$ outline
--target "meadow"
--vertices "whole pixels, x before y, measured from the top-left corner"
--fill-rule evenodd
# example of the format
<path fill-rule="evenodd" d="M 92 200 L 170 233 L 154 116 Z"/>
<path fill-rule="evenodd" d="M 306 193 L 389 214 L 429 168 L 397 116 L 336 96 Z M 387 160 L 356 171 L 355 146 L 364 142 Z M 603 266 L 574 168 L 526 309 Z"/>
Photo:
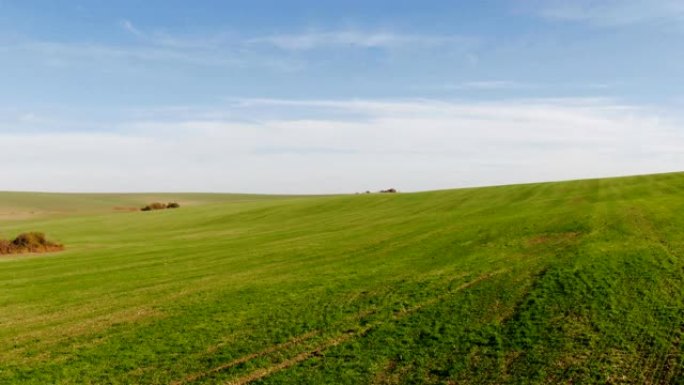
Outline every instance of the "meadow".
<path fill-rule="evenodd" d="M 0 256 L 0 384 L 566 384 L 684 384 L 684 173 L 412 193 L 321 196 L 266 196 L 215 194 L 66 194 L 0 193 L 0 238 L 9 239 L 22 232 L 40 231 L 66 246 L 65 252 Z M 179 201 L 181 209 L 141 212 L 136 209 L 153 201 Z"/>

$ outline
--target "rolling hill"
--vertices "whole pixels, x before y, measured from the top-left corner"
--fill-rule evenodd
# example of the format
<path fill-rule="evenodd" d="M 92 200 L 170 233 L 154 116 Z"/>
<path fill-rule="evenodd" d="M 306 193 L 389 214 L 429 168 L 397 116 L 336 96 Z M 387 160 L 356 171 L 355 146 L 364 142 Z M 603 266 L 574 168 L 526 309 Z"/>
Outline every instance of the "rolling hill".
<path fill-rule="evenodd" d="M 457 384 L 553 383 L 684 384 L 684 173 L 632 177 L 414 193 L 300 197 L 205 194 L 75 194 L 0 193 L 0 238 L 10 238 L 23 231 L 41 231 L 67 247 L 66 252 L 0 256 L 0 384 L 403 384 L 414 383 Z M 182 209 L 153 212 L 129 212 L 120 208 L 139 207 L 153 200 L 178 200 Z"/>

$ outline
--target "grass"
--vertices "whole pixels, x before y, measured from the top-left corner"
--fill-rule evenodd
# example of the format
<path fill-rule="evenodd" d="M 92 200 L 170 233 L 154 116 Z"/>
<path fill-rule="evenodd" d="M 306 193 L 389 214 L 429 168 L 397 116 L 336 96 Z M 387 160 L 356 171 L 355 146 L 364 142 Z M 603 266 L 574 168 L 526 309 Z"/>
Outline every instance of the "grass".
<path fill-rule="evenodd" d="M 22 192 L 0 192 L 0 222 L 32 219 L 59 218 L 68 215 L 83 215 L 104 213 L 138 211 L 144 206 L 153 201 L 171 202 L 177 200 L 182 201 L 187 205 L 201 205 L 213 203 L 245 202 L 293 198 L 302 198 L 295 196 L 280 196 L 237 194 L 176 193 L 116 194 L 97 193 L 93 194 L 34 193 Z"/>
<path fill-rule="evenodd" d="M 509 383 L 684 384 L 684 355 L 681 345 L 684 324 L 684 173 L 405 194 L 304 197 L 212 195 L 72 195 L 0 194 L 0 207 L 46 212 L 30 219 L 17 217 L 0 219 L 0 237 L 27 231 L 41 231 L 68 247 L 64 253 L 0 258 L 0 383 L 43 384 L 287 384 L 474 384 Z M 155 199 L 182 203 L 182 209 L 151 212 L 112 212 L 111 206 L 124 205 L 140 206 Z"/>

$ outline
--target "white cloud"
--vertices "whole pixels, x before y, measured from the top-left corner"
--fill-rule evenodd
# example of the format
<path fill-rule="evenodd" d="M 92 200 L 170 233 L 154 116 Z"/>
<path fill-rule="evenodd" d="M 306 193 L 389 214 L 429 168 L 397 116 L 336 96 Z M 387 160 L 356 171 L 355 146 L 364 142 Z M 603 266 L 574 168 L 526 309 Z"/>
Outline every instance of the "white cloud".
<path fill-rule="evenodd" d="M 512 81 L 490 80 L 486 81 L 478 81 L 466 82 L 454 87 L 459 87 L 467 89 L 471 89 L 494 90 L 501 89 L 524 88 L 533 87 L 533 85 Z"/>
<path fill-rule="evenodd" d="M 144 42 L 152 45 L 164 47 L 206 49 L 218 49 L 228 46 L 247 46 L 263 45 L 285 50 L 305 51 L 313 49 L 334 47 L 374 48 L 429 47 L 448 45 L 470 45 L 476 42 L 474 38 L 452 35 L 432 35 L 410 34 L 387 30 L 373 30 L 351 29 L 320 31 L 309 31 L 301 33 L 286 33 L 252 37 L 237 37 L 223 32 L 211 35 L 206 35 L 195 37 L 172 35 L 163 31 L 145 31 L 137 27 L 130 20 L 122 20 L 119 24 L 122 29 Z"/>
<path fill-rule="evenodd" d="M 191 36 L 183 36 L 173 35 L 163 31 L 155 31 L 151 32 L 145 31 L 137 27 L 129 20 L 123 19 L 119 24 L 124 31 L 134 36 L 140 41 L 153 46 L 180 49 L 196 50 L 213 49 L 219 49 L 223 46 L 228 45 L 231 41 L 225 33 L 220 33 L 211 35 Z"/>
<path fill-rule="evenodd" d="M 366 31 L 349 29 L 349 30 L 327 31 L 323 32 L 319 31 L 296 34 L 279 34 L 249 39 L 247 43 L 268 45 L 287 50 L 309 50 L 323 48 L 337 48 L 341 47 L 364 48 L 390 48 L 413 47 L 431 47 L 456 44 L 461 45 L 469 45 L 473 43 L 473 39 L 460 36 L 420 35 L 407 34 L 385 31 Z"/>
<path fill-rule="evenodd" d="M 30 63 L 36 63 L 55 68 L 81 68 L 96 69 L 102 72 L 115 72 L 130 68 L 137 70 L 154 68 L 158 65 L 189 65 L 210 67 L 261 68 L 283 73 L 297 72 L 306 68 L 311 58 L 303 55 L 297 57 L 283 56 L 281 50 L 306 51 L 322 47 L 389 48 L 456 46 L 465 48 L 475 43 L 474 39 L 455 36 L 410 35 L 391 32 L 368 32 L 357 30 L 348 30 L 317 33 L 276 35 L 261 37 L 236 36 L 224 31 L 211 34 L 187 35 L 179 36 L 160 30 L 148 30 L 140 27 L 125 18 L 118 23 L 119 28 L 133 39 L 118 43 L 97 43 L 74 41 L 49 41 L 20 38 L 0 41 L 0 52 Z M 140 62 L 151 67 L 141 67 Z"/>
<path fill-rule="evenodd" d="M 123 20 L 120 22 L 120 26 L 126 31 L 136 36 L 141 37 L 145 35 L 140 31 L 140 30 L 135 27 L 131 21 L 127 20 Z"/>
<path fill-rule="evenodd" d="M 304 64 L 287 58 L 277 58 L 269 55 L 240 52 L 229 47 L 224 47 L 220 49 L 201 47 L 200 43 L 193 45 L 179 42 L 164 44 L 141 43 L 137 44 L 111 44 L 23 40 L 1 45 L 0 51 L 16 57 L 23 57 L 27 63 L 38 63 L 51 67 L 95 69 L 104 72 L 112 71 L 116 72 L 144 63 L 150 65 L 189 65 L 207 67 L 218 67 L 241 68 L 254 67 L 289 72 L 301 69 Z M 136 67 L 140 68 L 153 69 L 158 67 Z"/>
<path fill-rule="evenodd" d="M 548 0 L 538 1 L 531 1 L 531 8 L 537 13 L 546 18 L 564 20 L 586 22 L 597 25 L 606 26 L 613 26 L 635 24 L 653 21 L 662 21 L 666 20 L 677 21 L 684 19 L 684 2 L 677 0 L 606 0 L 602 1 L 584 0 Z"/>
<path fill-rule="evenodd" d="M 471 81 L 453 84 L 442 84 L 434 88 L 445 90 L 469 90 L 480 91 L 501 90 L 524 89 L 528 89 L 539 88 L 540 85 L 507 80 L 481 80 L 479 81 Z"/>
<path fill-rule="evenodd" d="M 545 83 L 524 82 L 509 80 L 479 80 L 456 83 L 441 83 L 436 85 L 426 86 L 416 86 L 412 89 L 421 90 L 462 91 L 533 91 L 544 90 L 548 91 L 569 90 L 581 90 L 585 91 L 607 90 L 616 86 L 614 83 L 599 83 L 567 82 Z"/>
<path fill-rule="evenodd" d="M 194 119 L 188 111 L 184 111 L 185 120 L 147 120 L 120 124 L 114 133 L 75 132 L 27 133 L 0 133 L 0 178 L 3 189 L 67 191 L 210 191 L 302 193 L 347 192 L 394 187 L 404 190 L 416 190 L 680 170 L 684 168 L 684 127 L 655 112 L 601 100 L 541 100 L 477 103 L 425 100 L 391 101 L 350 100 L 344 101 L 298 101 L 258 99 L 241 101 L 230 108 L 266 110 L 283 107 L 298 110 L 309 117 L 287 118 L 273 117 L 259 121 L 243 122 L 212 118 Z M 356 118 L 350 119 L 322 117 L 317 111 L 332 109 Z"/>

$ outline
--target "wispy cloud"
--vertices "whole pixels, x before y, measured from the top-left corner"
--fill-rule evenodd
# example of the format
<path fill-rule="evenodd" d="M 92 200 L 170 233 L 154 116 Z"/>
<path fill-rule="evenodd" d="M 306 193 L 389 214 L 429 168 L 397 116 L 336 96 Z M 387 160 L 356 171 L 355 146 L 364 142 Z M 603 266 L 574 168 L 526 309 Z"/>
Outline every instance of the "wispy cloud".
<path fill-rule="evenodd" d="M 440 89 L 451 90 L 468 90 L 495 91 L 502 90 L 525 89 L 539 88 L 539 86 L 535 84 L 508 80 L 482 80 L 480 81 L 471 81 L 453 84 L 444 84 L 439 86 Z"/>
<path fill-rule="evenodd" d="M 540 1 L 534 0 L 530 8 L 536 13 L 546 18 L 552 19 L 585 22 L 603 26 L 614 26 L 634 24 L 656 21 L 675 21 L 684 19 L 684 2 L 677 0 L 607 0 L 603 1 L 581 0 L 546 0 Z"/>
<path fill-rule="evenodd" d="M 121 20 L 119 24 L 124 30 L 136 36 L 141 37 L 146 36 L 140 30 L 135 27 L 131 21 L 127 20 Z"/>
<path fill-rule="evenodd" d="M 427 35 L 407 34 L 389 31 L 367 31 L 351 29 L 347 30 L 306 32 L 297 34 L 278 34 L 248 39 L 247 43 L 268 45 L 285 50 L 308 50 L 324 48 L 338 48 L 342 47 L 361 48 L 391 48 L 414 47 L 431 47 L 449 45 L 469 45 L 475 42 L 474 38 L 446 35 Z"/>
<path fill-rule="evenodd" d="M 36 55 L 44 63 L 51 66 L 88 66 L 92 68 L 105 68 L 131 64 L 137 61 L 176 64 L 188 64 L 206 66 L 227 66 L 266 65 L 271 66 L 276 61 L 263 56 L 251 57 L 240 51 L 239 43 L 226 40 L 219 34 L 207 36 L 187 37 L 171 35 L 160 31 L 149 32 L 124 19 L 117 23 L 122 31 L 133 37 L 133 41 L 124 41 L 117 43 L 96 43 L 77 41 L 52 41 L 21 38 L 0 42 L 0 50 L 15 55 L 27 54 Z M 32 56 L 30 60 L 37 63 L 36 57 Z M 99 65 L 93 66 L 93 61 Z"/>
<path fill-rule="evenodd" d="M 446 82 L 441 84 L 431 85 L 421 85 L 413 86 L 412 89 L 420 90 L 443 91 L 462 91 L 485 92 L 515 91 L 519 93 L 527 91 L 547 91 L 562 92 L 583 90 L 586 95 L 586 91 L 602 91 L 609 90 L 618 85 L 613 83 L 563 82 L 549 82 L 551 83 L 517 81 L 511 80 L 478 80 L 453 83 Z"/>
<path fill-rule="evenodd" d="M 161 31 L 150 31 L 140 27 L 129 20 L 125 19 L 118 22 L 119 29 L 134 39 L 117 43 L 96 43 L 72 41 L 18 40 L 0 44 L 0 50 L 15 55 L 27 54 L 38 55 L 39 62 L 55 67 L 88 66 L 95 69 L 117 68 L 126 67 L 139 62 L 151 62 L 169 64 L 186 64 L 203 66 L 265 68 L 282 72 L 299 71 L 306 67 L 308 57 L 283 57 L 279 50 L 306 51 L 321 48 L 409 48 L 449 46 L 468 47 L 475 43 L 474 39 L 456 36 L 422 35 L 412 35 L 386 31 L 382 32 L 367 32 L 359 30 L 350 30 L 316 33 L 272 35 L 263 37 L 242 37 L 223 32 L 199 36 L 180 36 Z"/>
<path fill-rule="evenodd" d="M 652 110 L 598 99 L 543 99 L 477 103 L 429 100 L 312 100 L 244 99 L 218 110 L 231 109 L 236 116 L 262 110 L 261 120 L 242 121 L 193 109 L 178 109 L 183 118 L 169 119 L 170 109 L 159 113 L 161 120 L 151 114 L 144 120 L 132 120 L 119 123 L 114 133 L 75 132 L 27 133 L 0 133 L 0 163 L 17 165 L 0 169 L 0 180 L 15 189 L 88 191 L 183 190 L 311 193 L 352 191 L 393 187 L 411 190 L 666 171 L 684 168 L 684 136 L 681 123 Z M 276 116 L 268 110 L 301 110 L 298 116 Z M 337 110 L 340 115 L 365 116 L 361 119 L 329 117 L 328 110 Z M 29 177 L 38 172 L 45 176 L 39 180 Z"/>
<path fill-rule="evenodd" d="M 194 37 L 173 35 L 163 31 L 146 31 L 136 26 L 132 21 L 124 19 L 119 24 L 122 30 L 130 34 L 145 43 L 162 47 L 214 49 L 229 46 L 249 47 L 254 46 L 265 46 L 285 50 L 302 51 L 325 48 L 389 48 L 416 47 L 432 47 L 450 45 L 472 45 L 478 40 L 471 37 L 452 35 L 437 35 L 413 34 L 389 30 L 376 30 L 350 29 L 319 31 L 310 31 L 299 33 L 286 33 L 252 37 L 239 37 L 224 33 L 218 33 L 206 36 Z"/>
<path fill-rule="evenodd" d="M 124 19 L 119 22 L 120 27 L 126 32 L 137 38 L 140 42 L 155 46 L 168 48 L 193 50 L 220 49 L 231 45 L 235 45 L 236 41 L 229 39 L 228 35 L 224 33 L 220 33 L 198 36 L 181 36 L 162 31 L 147 31 L 138 27 L 130 20 Z"/>
<path fill-rule="evenodd" d="M 244 62 L 236 56 L 225 52 L 195 51 L 135 45 L 121 45 L 41 41 L 21 41 L 1 47 L 6 51 L 36 54 L 43 57 L 45 63 L 49 65 L 62 66 L 73 64 L 89 64 L 93 61 L 102 62 L 113 59 L 130 59 L 144 61 L 150 61 L 220 66 L 237 65 Z"/>

